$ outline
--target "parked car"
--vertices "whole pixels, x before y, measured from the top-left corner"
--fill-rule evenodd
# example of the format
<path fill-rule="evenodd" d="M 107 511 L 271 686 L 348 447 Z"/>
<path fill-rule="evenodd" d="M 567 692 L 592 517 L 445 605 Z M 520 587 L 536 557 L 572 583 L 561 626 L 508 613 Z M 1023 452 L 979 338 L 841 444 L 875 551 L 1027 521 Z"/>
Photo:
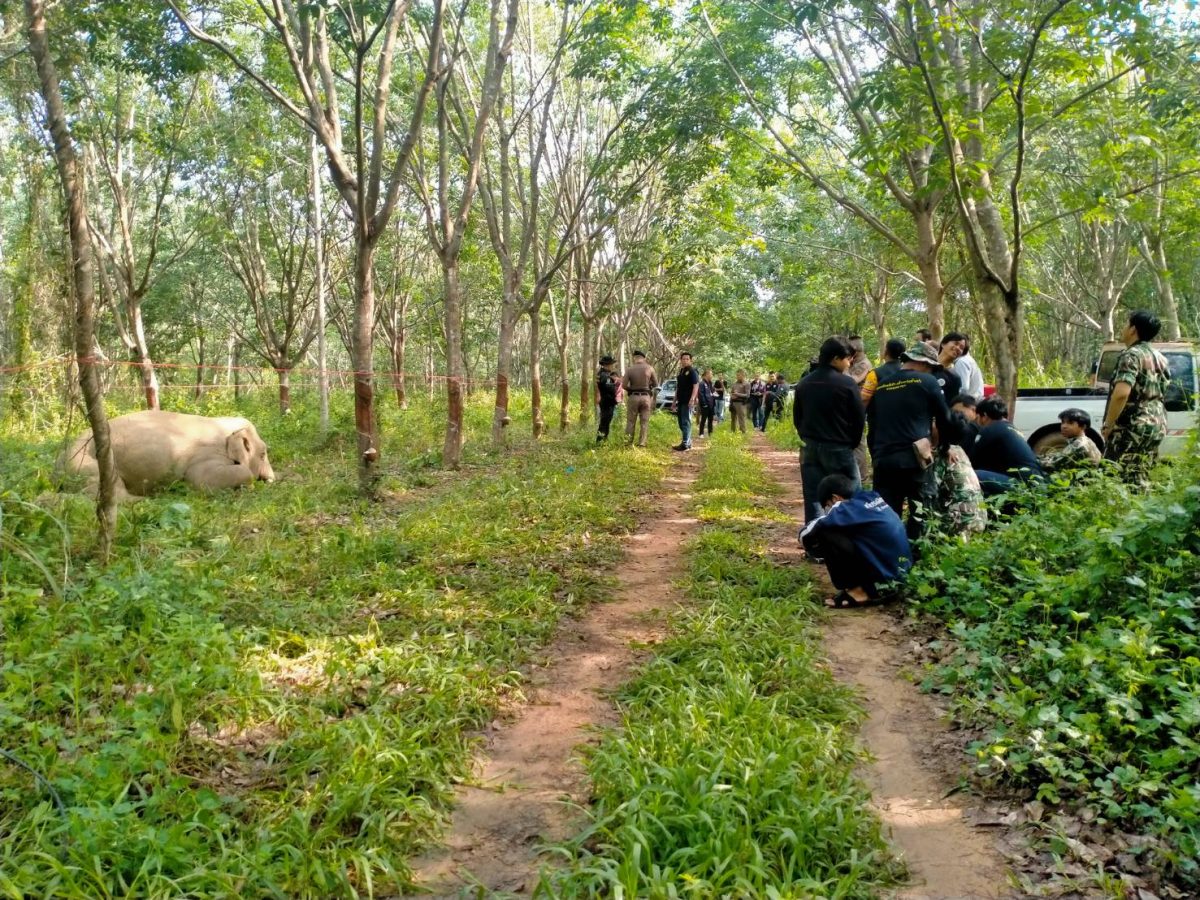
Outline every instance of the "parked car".
<path fill-rule="evenodd" d="M 1097 366 L 1095 383 L 1092 387 L 1019 389 L 1013 425 L 1024 434 L 1035 453 L 1042 456 L 1066 443 L 1059 430 L 1058 413 L 1072 406 L 1087 411 L 1094 425 L 1086 433 L 1103 450 L 1104 442 L 1099 432 L 1104 420 L 1111 378 L 1119 355 L 1126 348 L 1121 343 L 1111 342 L 1104 345 Z M 1168 431 L 1161 448 L 1163 455 L 1178 453 L 1185 448 L 1189 431 L 1196 426 L 1196 402 L 1198 390 L 1197 374 L 1200 369 L 1199 349 L 1194 342 L 1154 342 L 1153 346 L 1165 356 L 1171 368 L 1171 380 L 1164 398 L 1168 421 Z"/>
<path fill-rule="evenodd" d="M 670 412 L 672 403 L 674 402 L 677 381 L 674 377 L 665 381 L 659 386 L 655 405 L 656 409 L 662 411 Z"/>

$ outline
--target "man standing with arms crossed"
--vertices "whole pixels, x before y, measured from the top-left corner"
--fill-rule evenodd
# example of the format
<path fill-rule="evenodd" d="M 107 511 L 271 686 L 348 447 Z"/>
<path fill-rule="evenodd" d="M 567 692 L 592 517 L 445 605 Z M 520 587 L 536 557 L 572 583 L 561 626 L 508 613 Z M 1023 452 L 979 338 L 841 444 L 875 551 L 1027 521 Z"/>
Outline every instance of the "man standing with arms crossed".
<path fill-rule="evenodd" d="M 646 447 L 648 425 L 653 405 L 653 396 L 658 384 L 655 371 L 646 361 L 645 352 L 636 349 L 633 353 L 633 363 L 626 369 L 623 379 L 623 385 L 626 395 L 627 416 L 626 433 L 629 445 L 633 444 L 635 427 L 640 421 L 640 431 L 638 446 Z"/>
<path fill-rule="evenodd" d="M 681 442 L 671 449 L 678 451 L 686 451 L 691 449 L 692 411 L 698 398 L 700 377 L 692 365 L 691 354 L 686 351 L 680 354 L 680 367 L 677 377 L 675 393 L 672 408 L 676 415 L 681 434 Z"/>

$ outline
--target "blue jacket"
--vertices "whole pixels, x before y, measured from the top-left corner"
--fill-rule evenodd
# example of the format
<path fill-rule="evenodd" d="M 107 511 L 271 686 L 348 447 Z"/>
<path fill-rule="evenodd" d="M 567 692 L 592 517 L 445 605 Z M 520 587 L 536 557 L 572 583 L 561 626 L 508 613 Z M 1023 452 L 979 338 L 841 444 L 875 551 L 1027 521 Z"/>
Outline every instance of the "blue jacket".
<path fill-rule="evenodd" d="M 842 530 L 852 539 L 871 571 L 863 573 L 863 584 L 878 584 L 902 578 L 912 566 L 912 553 L 903 522 L 876 491 L 860 490 L 851 498 L 837 503 L 827 514 L 808 523 L 801 532 L 801 541 L 809 550 L 809 540 L 824 530 L 835 529 Z"/>

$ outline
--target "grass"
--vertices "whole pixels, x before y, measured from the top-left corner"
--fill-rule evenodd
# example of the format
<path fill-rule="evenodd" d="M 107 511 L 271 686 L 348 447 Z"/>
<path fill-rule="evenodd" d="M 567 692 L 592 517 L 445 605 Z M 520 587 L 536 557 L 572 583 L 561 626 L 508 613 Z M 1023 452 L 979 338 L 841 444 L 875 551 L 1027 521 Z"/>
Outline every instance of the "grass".
<path fill-rule="evenodd" d="M 684 588 L 690 600 L 674 618 L 673 633 L 642 673 L 619 693 L 624 725 L 611 733 L 586 758 L 594 793 L 590 827 L 564 850 L 567 869 L 544 878 L 541 891 L 548 896 L 675 897 L 871 897 L 901 874 L 886 848 L 863 787 L 854 777 L 854 734 L 862 714 L 849 689 L 836 683 L 821 659 L 814 623 L 818 612 L 809 578 L 804 569 L 775 564 L 765 552 L 769 526 L 784 518 L 769 501 L 774 488 L 761 465 L 743 447 L 740 439 L 722 430 L 714 440 L 695 490 L 699 528 L 688 549 L 689 570 Z"/>
<path fill-rule="evenodd" d="M 673 429 L 666 417 L 656 417 L 650 453 L 596 446 L 586 429 L 550 437 L 535 452 L 514 433 L 515 453 L 497 454 L 486 447 L 491 398 L 479 396 L 468 404 L 468 463 L 460 474 L 435 470 L 440 408 L 420 401 L 404 414 L 384 408 L 385 501 L 371 504 L 355 496 L 349 407 L 335 406 L 333 436 L 322 442 L 310 408 L 280 418 L 268 397 L 242 404 L 270 445 L 279 483 L 210 497 L 178 489 L 122 508 L 116 557 L 103 570 L 89 561 L 93 530 L 90 502 L 74 495 L 47 496 L 62 423 L 50 419 L 0 432 L 0 749 L 11 755 L 0 758 L 0 896 L 69 898 L 199 896 L 324 897 L 391 894 L 411 888 L 407 859 L 439 838 L 455 782 L 469 776 L 474 731 L 521 695 L 521 666 L 549 638 L 559 618 L 605 596 L 616 543 L 592 538 L 623 531 L 660 478 Z M 210 397 L 202 409 L 213 414 L 235 411 L 228 398 Z"/>

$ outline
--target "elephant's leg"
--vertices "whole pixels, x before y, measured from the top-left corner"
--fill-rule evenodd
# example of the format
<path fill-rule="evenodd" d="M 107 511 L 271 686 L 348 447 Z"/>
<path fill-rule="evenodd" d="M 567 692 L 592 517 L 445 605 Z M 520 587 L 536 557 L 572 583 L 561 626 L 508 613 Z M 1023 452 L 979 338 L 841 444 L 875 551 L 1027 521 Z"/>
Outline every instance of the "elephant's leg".
<path fill-rule="evenodd" d="M 253 481 L 253 475 L 248 466 L 235 464 L 225 458 L 196 461 L 188 467 L 184 475 L 185 480 L 194 487 L 204 490 L 213 490 L 240 487 Z"/>
<path fill-rule="evenodd" d="M 114 498 L 117 503 L 142 499 L 140 495 L 134 494 L 129 491 L 123 479 L 118 474 L 114 486 Z M 98 466 L 93 462 L 94 473 L 88 475 L 88 480 L 84 488 L 84 492 L 93 499 L 99 496 L 99 477 Z"/>

